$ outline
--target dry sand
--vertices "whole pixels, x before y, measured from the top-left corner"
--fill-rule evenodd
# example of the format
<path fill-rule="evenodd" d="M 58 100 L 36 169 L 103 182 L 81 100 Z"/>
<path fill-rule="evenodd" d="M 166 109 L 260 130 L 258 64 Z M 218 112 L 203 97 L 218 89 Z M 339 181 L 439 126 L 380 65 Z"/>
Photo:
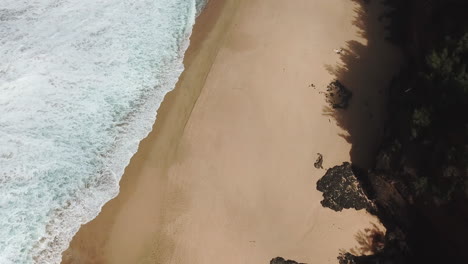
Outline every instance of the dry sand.
<path fill-rule="evenodd" d="M 351 146 L 342 135 L 346 133 L 324 112 L 325 100 L 321 93 L 337 73 L 326 66 L 340 65 L 340 56 L 332 51 L 336 48 L 348 49 L 347 43 L 354 41 L 365 47 L 369 42 L 354 23 L 361 5 L 351 0 L 237 0 L 212 0 L 197 22 L 185 63 L 187 67 L 175 91 L 168 94 L 158 113 L 158 118 L 152 133 L 141 144 L 124 175 L 119 196 L 105 205 L 100 215 L 81 229 L 64 255 L 64 263 L 112 263 L 211 264 L 268 263 L 273 257 L 280 256 L 308 263 L 335 263 L 340 249 L 360 248 L 355 236 L 377 220 L 364 211 L 346 210 L 338 213 L 320 206 L 322 194 L 315 189 L 316 181 L 326 172 L 313 167 L 317 152 L 323 153 L 325 169 L 349 160 Z M 370 65 L 373 85 L 386 86 L 392 72 L 375 72 L 378 65 Z M 381 43 L 376 52 L 390 54 L 384 64 L 394 65 L 395 61 L 390 45 Z M 382 38 L 382 30 L 373 30 L 369 38 Z M 367 78 L 350 79 L 346 85 L 356 85 Z M 378 128 L 373 128 L 369 137 L 378 137 Z M 312 82 L 316 89 L 309 86 Z"/>

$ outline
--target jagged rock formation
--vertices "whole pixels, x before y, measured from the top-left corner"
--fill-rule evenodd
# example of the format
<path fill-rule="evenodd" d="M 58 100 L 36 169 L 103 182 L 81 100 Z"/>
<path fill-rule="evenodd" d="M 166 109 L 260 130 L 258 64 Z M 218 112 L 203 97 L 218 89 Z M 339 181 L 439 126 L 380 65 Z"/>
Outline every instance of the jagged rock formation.
<path fill-rule="evenodd" d="M 281 257 L 277 257 L 273 259 L 270 262 L 270 264 L 306 264 L 304 263 L 299 263 L 295 261 L 291 260 L 285 260 L 285 259 Z"/>
<path fill-rule="evenodd" d="M 352 98 L 352 92 L 343 85 L 340 81 L 336 80 L 332 81 L 327 87 L 327 91 L 326 98 L 328 103 L 334 108 L 346 109 L 348 107 L 350 99 Z"/>
<path fill-rule="evenodd" d="M 335 211 L 340 211 L 345 208 L 346 209 L 353 208 L 357 210 L 364 209 L 368 209 L 372 208 L 372 203 L 365 195 L 360 185 L 358 180 L 352 171 L 351 164 L 345 161 L 342 165 L 328 169 L 326 173 L 317 183 L 317 190 L 323 192 L 324 199 L 321 202 L 322 206 L 327 207 Z"/>

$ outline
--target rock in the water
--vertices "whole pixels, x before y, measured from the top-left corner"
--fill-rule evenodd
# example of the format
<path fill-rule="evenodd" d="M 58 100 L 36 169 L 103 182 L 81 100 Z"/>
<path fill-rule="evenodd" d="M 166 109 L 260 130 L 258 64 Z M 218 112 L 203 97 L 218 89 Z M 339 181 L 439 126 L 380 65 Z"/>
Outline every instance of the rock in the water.
<path fill-rule="evenodd" d="M 303 263 L 299 263 L 295 261 L 291 260 L 285 260 L 285 259 L 281 257 L 277 257 L 275 258 L 270 261 L 270 264 L 305 264 Z"/>
<path fill-rule="evenodd" d="M 353 208 L 357 210 L 364 209 L 370 209 L 372 205 L 371 201 L 366 196 L 361 188 L 358 180 L 352 171 L 351 164 L 345 161 L 341 166 L 336 166 L 327 170 L 326 174 L 317 182 L 317 190 L 323 192 L 324 199 L 321 202 L 322 206 L 327 207 L 335 211 L 340 211 L 344 208 L 346 209 Z"/>
<path fill-rule="evenodd" d="M 327 86 L 327 90 L 328 94 L 326 95 L 327 99 L 327 101 L 333 108 L 337 108 L 346 109 L 352 96 L 352 92 L 348 89 L 340 82 L 336 80 L 332 82 Z"/>

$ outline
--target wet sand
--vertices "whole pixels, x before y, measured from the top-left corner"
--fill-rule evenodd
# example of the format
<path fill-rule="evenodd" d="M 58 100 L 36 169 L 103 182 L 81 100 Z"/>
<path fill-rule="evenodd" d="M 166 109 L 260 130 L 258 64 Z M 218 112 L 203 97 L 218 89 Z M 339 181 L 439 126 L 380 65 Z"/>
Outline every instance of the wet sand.
<path fill-rule="evenodd" d="M 317 152 L 323 153 L 325 169 L 349 160 L 351 146 L 342 135 L 346 133 L 323 110 L 326 105 L 322 92 L 335 76 L 326 66 L 340 64 L 340 57 L 333 50 L 344 46 L 351 39 L 364 45 L 368 42 L 353 23 L 360 7 L 355 1 L 331 0 L 297 0 L 293 2 L 281 0 L 218 1 L 212 0 L 197 22 L 190 47 L 185 60 L 186 69 L 174 91 L 169 93 L 158 112 L 158 118 L 152 133 L 140 145 L 139 150 L 130 163 L 121 182 L 121 193 L 106 205 L 96 219 L 82 227 L 65 253 L 63 263 L 188 263 L 192 264 L 219 263 L 268 263 L 273 257 L 280 256 L 307 263 L 337 263 L 336 258 L 340 250 L 359 247 L 355 235 L 378 220 L 363 211 L 347 210 L 335 212 L 320 205 L 322 194 L 315 189 L 316 182 L 326 171 L 313 167 Z M 379 81 L 386 85 L 392 74 L 383 74 Z M 383 46 L 379 52 L 386 51 L 387 47 Z"/>

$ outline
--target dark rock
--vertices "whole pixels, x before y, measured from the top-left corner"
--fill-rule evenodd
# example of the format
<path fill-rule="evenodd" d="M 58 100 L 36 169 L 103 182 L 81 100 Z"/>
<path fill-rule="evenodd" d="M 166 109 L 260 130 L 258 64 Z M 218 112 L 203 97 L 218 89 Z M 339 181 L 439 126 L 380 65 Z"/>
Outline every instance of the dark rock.
<path fill-rule="evenodd" d="M 319 153 L 317 153 L 318 156 L 315 163 L 314 164 L 315 168 L 319 169 L 323 169 L 322 162 L 323 164 L 323 155 Z"/>
<path fill-rule="evenodd" d="M 317 190 L 323 192 L 324 199 L 321 202 L 322 206 L 327 207 L 335 211 L 340 211 L 344 208 L 346 209 L 353 208 L 357 210 L 364 209 L 370 210 L 373 206 L 371 201 L 367 198 L 362 189 L 357 178 L 352 171 L 351 164 L 345 161 L 341 166 L 336 166 L 327 170 L 326 174 L 317 182 Z"/>
<path fill-rule="evenodd" d="M 285 259 L 281 257 L 277 257 L 273 259 L 270 262 L 270 264 L 306 264 L 304 263 L 299 263 L 295 261 L 291 260 L 285 260 Z"/>
<path fill-rule="evenodd" d="M 327 101 L 332 107 L 336 109 L 336 108 L 345 109 L 348 107 L 350 99 L 352 98 L 352 92 L 348 89 L 340 82 L 336 80 L 332 82 L 327 86 L 327 90 L 328 94 L 326 95 Z"/>

